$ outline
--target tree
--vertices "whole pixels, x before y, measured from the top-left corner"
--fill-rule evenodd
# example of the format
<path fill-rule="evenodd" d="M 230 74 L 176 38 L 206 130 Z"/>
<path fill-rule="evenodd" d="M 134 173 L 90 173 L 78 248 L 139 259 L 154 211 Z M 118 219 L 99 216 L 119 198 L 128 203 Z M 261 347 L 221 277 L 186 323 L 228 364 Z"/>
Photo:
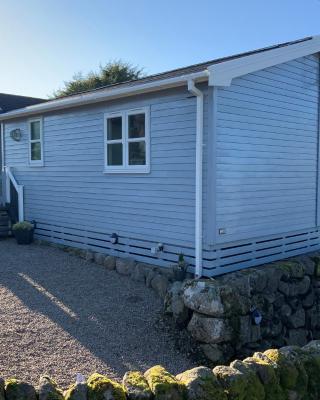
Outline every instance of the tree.
<path fill-rule="evenodd" d="M 100 65 L 98 73 L 92 71 L 85 75 L 81 73 L 77 73 L 73 76 L 72 80 L 64 82 L 64 87 L 54 92 L 52 96 L 56 98 L 72 94 L 75 94 L 93 89 L 103 87 L 112 84 L 138 79 L 144 76 L 143 69 L 121 60 L 109 61 L 104 67 Z"/>

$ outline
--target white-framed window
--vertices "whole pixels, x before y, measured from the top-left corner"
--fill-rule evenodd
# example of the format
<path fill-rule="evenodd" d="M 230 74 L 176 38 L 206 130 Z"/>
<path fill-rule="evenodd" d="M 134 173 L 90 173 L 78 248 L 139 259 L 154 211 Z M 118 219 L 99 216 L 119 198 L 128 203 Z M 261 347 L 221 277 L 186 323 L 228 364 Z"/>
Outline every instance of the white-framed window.
<path fill-rule="evenodd" d="M 149 114 L 149 107 L 141 108 L 118 112 L 114 112 L 105 114 L 105 165 L 104 172 L 109 173 L 146 173 L 150 172 L 150 137 Z"/>
<path fill-rule="evenodd" d="M 43 159 L 43 127 L 42 118 L 36 118 L 28 120 L 29 136 L 29 162 L 30 166 L 44 166 Z"/>

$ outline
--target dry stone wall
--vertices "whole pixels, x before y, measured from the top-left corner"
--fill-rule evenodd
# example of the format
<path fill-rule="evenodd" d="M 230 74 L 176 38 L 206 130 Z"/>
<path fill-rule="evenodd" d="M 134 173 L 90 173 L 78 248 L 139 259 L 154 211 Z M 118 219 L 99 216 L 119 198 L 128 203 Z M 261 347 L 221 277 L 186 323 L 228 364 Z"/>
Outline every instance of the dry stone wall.
<path fill-rule="evenodd" d="M 78 375 L 76 383 L 71 385 L 64 393 L 58 386 L 55 381 L 46 376 L 41 377 L 37 389 L 29 383 L 13 379 L 5 381 L 0 378 L 0 400 L 148 400 L 294 400 L 315 400 L 320 398 L 320 341 L 312 341 L 304 347 L 289 346 L 278 349 L 269 349 L 263 353 L 257 352 L 242 361 L 238 360 L 233 361 L 230 365 L 218 366 L 212 370 L 201 366 L 174 376 L 159 365 L 152 367 L 144 373 L 137 371 L 130 371 L 125 374 L 121 383 L 113 381 L 106 376 L 96 373 L 87 378 Z"/>
<path fill-rule="evenodd" d="M 192 336 L 199 344 L 208 359 L 217 364 L 229 361 L 235 357 L 244 357 L 256 350 L 262 350 L 272 347 L 279 347 L 287 345 L 295 345 L 304 346 L 309 340 L 320 339 L 320 257 L 318 253 L 314 253 L 252 269 L 242 270 L 212 279 L 189 280 L 182 283 L 177 281 L 169 288 L 165 303 L 166 312 L 172 315 L 181 326 L 185 326 Z"/>

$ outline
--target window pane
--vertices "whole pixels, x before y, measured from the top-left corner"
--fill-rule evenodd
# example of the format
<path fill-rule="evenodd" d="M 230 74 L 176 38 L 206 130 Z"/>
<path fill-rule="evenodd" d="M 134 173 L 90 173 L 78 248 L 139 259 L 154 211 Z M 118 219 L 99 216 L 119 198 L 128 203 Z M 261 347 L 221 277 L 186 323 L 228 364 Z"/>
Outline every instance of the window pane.
<path fill-rule="evenodd" d="M 114 144 L 108 144 L 108 165 L 115 166 L 121 166 L 122 164 L 122 143 L 116 143 Z"/>
<path fill-rule="evenodd" d="M 146 158 L 145 141 L 140 141 L 142 142 L 133 142 L 129 143 L 129 165 L 145 165 L 146 163 Z"/>
<path fill-rule="evenodd" d="M 33 121 L 35 122 L 31 122 L 31 140 L 39 140 L 40 138 L 40 121 Z"/>
<path fill-rule="evenodd" d="M 128 120 L 129 138 L 136 138 L 145 137 L 145 114 L 143 113 L 141 114 L 129 115 Z"/>
<path fill-rule="evenodd" d="M 36 143 L 31 143 L 31 160 L 34 161 L 40 161 L 41 159 L 41 146 L 40 142 L 34 142 Z"/>
<path fill-rule="evenodd" d="M 107 139 L 110 140 L 117 140 L 122 138 L 122 117 L 116 117 L 112 118 L 109 118 L 107 121 Z"/>

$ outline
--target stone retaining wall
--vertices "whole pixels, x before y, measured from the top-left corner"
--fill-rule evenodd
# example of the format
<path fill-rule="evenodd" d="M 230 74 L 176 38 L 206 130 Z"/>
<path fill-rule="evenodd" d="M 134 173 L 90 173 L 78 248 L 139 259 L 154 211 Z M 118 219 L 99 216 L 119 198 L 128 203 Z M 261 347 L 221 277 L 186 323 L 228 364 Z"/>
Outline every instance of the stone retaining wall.
<path fill-rule="evenodd" d="M 207 358 L 216 364 L 229 361 L 234 357 L 244 357 L 256 350 L 262 350 L 272 347 L 280 347 L 286 345 L 305 345 L 309 340 L 320 339 L 320 258 L 318 253 L 307 255 L 259 267 L 227 274 L 214 279 L 190 280 L 183 283 L 176 282 L 169 288 L 165 303 L 167 312 L 173 315 L 179 325 L 186 326 L 192 336 L 200 345 Z"/>
<path fill-rule="evenodd" d="M 0 380 L 0 400 L 132 400 L 259 400 L 315 400 L 320 398 L 320 341 L 313 341 L 302 348 L 291 346 L 269 350 L 262 353 L 257 352 L 242 361 L 238 360 L 233 361 L 229 366 L 217 366 L 212 370 L 206 367 L 198 367 L 174 376 L 160 366 L 155 366 L 143 373 L 136 371 L 126 372 L 121 384 L 111 380 L 107 377 L 99 374 L 93 374 L 87 380 L 82 376 L 77 376 L 77 382 L 63 392 L 52 379 L 46 376 L 40 378 L 39 387 L 35 388 L 30 384 L 16 379 Z"/>

